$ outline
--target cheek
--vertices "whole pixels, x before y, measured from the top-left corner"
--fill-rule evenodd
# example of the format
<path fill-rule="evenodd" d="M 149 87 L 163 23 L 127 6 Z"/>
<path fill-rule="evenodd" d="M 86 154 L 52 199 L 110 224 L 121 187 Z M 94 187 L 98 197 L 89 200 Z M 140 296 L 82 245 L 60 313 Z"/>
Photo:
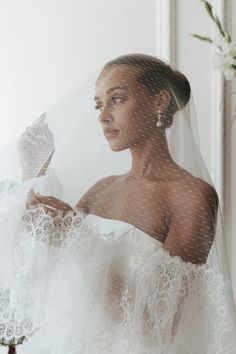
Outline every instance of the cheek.
<path fill-rule="evenodd" d="M 155 113 L 153 107 L 149 102 L 142 101 L 140 102 L 136 102 L 131 108 L 130 106 L 129 115 L 129 120 L 132 124 L 133 128 L 138 132 L 139 131 L 143 133 L 144 131 L 149 132 L 147 131 L 152 130 L 155 125 Z"/>
<path fill-rule="evenodd" d="M 117 124 L 122 131 L 121 137 L 125 144 L 130 144 L 146 140 L 147 137 L 151 135 L 155 126 L 155 115 L 153 109 L 149 106 L 145 105 L 142 101 L 139 105 L 136 101 L 135 104 L 131 104 L 118 107 L 120 108 L 116 112 L 115 117 Z"/>

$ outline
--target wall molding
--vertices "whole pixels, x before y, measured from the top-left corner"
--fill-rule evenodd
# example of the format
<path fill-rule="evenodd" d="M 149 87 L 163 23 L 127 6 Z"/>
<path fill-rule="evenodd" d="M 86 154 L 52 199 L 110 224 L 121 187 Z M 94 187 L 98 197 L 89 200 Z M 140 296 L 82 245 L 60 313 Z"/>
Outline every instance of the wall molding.
<path fill-rule="evenodd" d="M 212 98 L 211 102 L 212 106 L 213 147 L 212 148 L 213 182 L 217 191 L 222 208 L 221 212 L 224 220 L 229 214 L 229 197 L 230 193 L 229 189 L 230 163 L 230 115 L 230 83 L 224 79 L 223 75 L 219 71 L 212 68 Z M 177 54 L 176 39 L 178 12 L 177 2 L 172 0 L 157 0 L 157 53 L 175 67 Z M 226 23 L 228 30 L 231 21 L 230 14 L 230 8 L 231 0 L 212 0 L 211 2 L 224 26 Z M 212 22 L 213 37 L 216 33 L 215 27 Z"/>
<path fill-rule="evenodd" d="M 176 64 L 176 17 L 177 19 L 176 12 L 177 8 L 176 7 L 176 2 L 171 0 L 157 0 L 157 53 L 163 58 L 171 64 L 174 65 Z"/>
<path fill-rule="evenodd" d="M 218 70 L 213 70 L 212 83 L 212 87 L 213 97 L 212 101 L 213 113 L 213 144 L 214 142 L 213 151 L 213 177 L 214 181 L 222 208 L 221 210 L 223 219 L 226 225 L 229 217 L 229 201 L 230 189 L 229 191 L 230 181 L 230 118 L 231 116 L 230 83 L 224 79 L 223 74 Z M 229 30 L 231 20 L 230 15 L 230 0 L 214 0 L 213 5 L 223 25 L 225 25 Z M 217 34 L 214 26 L 213 35 Z"/>

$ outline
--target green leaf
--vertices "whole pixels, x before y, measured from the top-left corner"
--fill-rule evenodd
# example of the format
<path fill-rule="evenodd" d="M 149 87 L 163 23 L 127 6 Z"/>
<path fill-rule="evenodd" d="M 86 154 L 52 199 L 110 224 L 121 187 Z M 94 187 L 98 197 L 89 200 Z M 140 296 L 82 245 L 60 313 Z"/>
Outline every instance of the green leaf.
<path fill-rule="evenodd" d="M 213 21 L 217 27 L 220 33 L 227 41 L 229 44 L 231 41 L 231 37 L 228 32 L 229 31 L 224 31 L 223 27 L 219 18 L 217 14 L 213 14 L 213 8 L 211 4 L 207 1 L 203 0 L 200 0 L 200 2 L 203 2 L 207 11 L 208 14 Z"/>
<path fill-rule="evenodd" d="M 225 37 L 227 42 L 230 43 L 232 42 L 232 39 L 230 34 L 227 29 L 225 32 Z"/>
<path fill-rule="evenodd" d="M 211 17 L 214 22 L 215 22 L 215 18 L 213 14 L 212 6 L 208 1 L 202 0 L 200 1 L 203 2 L 207 11 L 209 16 Z"/>
<path fill-rule="evenodd" d="M 222 36 L 225 37 L 226 36 L 224 32 L 220 21 L 218 16 L 216 14 L 215 17 L 215 21 L 216 25 L 218 28 Z"/>
<path fill-rule="evenodd" d="M 190 34 L 190 36 L 194 37 L 200 40 L 205 41 L 209 43 L 213 43 L 213 41 L 210 37 L 198 35 L 196 34 Z"/>

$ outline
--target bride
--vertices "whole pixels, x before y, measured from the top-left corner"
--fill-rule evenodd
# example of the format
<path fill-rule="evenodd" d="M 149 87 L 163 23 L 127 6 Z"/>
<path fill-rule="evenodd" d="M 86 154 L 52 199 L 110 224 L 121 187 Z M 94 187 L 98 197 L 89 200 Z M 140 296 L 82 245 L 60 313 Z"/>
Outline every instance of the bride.
<path fill-rule="evenodd" d="M 140 59 L 140 65 L 138 59 L 142 57 L 128 56 L 107 64 L 97 80 L 95 94 L 96 108 L 100 113 L 98 119 L 113 152 L 129 148 L 132 156 L 132 166 L 130 171 L 121 176 L 109 176 L 95 183 L 79 201 L 77 207 L 81 208 L 87 213 L 91 213 L 112 219 L 119 219 L 134 225 L 158 240 L 164 243 L 164 247 L 173 255 L 179 255 L 186 261 L 197 263 L 202 263 L 206 261 L 214 236 L 214 230 L 218 204 L 217 193 L 213 187 L 199 178 L 195 177 L 176 163 L 171 156 L 168 148 L 165 130 L 170 126 L 173 119 L 173 115 L 179 108 L 165 85 L 155 81 L 149 73 L 141 79 L 145 82 L 140 82 L 137 78 L 146 69 Z M 180 73 L 175 73 L 157 60 L 145 58 L 147 68 L 149 64 L 152 73 L 159 70 L 166 71 L 165 79 L 174 82 L 181 87 L 178 104 L 185 105 L 190 97 L 190 87 L 187 79 Z M 32 202 L 51 204 L 55 209 L 63 205 L 55 199 L 33 195 Z M 183 225 L 183 208 L 188 210 L 188 218 L 185 212 Z M 130 61 L 134 58 L 138 64 L 131 66 Z"/>
<path fill-rule="evenodd" d="M 87 121 L 88 115 L 76 90 L 73 98 L 54 108 L 55 118 L 50 120 L 50 111 L 22 135 L 18 147 L 20 161 L 23 168 L 23 183 L 18 183 L 17 192 L 8 190 L 3 196 L 17 195 L 24 184 L 25 206 L 17 204 L 20 217 L 13 239 L 13 274 L 10 287 L 14 306 L 23 318 L 31 318 L 31 326 L 28 332 L 19 320 L 10 326 L 22 329 L 20 337 L 25 339 L 17 349 L 19 353 L 49 354 L 53 353 L 88 354 L 108 353 L 165 354 L 236 353 L 236 315 L 224 236 L 222 229 L 218 196 L 201 158 L 194 132 L 191 87 L 186 77 L 158 58 L 143 54 L 131 54 L 118 57 L 106 63 L 95 80 L 95 108 L 98 113 L 97 119 L 103 136 L 96 137 Z M 95 180 L 78 198 L 77 189 L 82 178 L 91 178 L 86 164 L 93 144 L 97 158 L 92 161 L 90 173 L 98 177 L 104 163 L 108 167 L 109 175 Z M 131 168 L 122 172 L 117 166 L 126 166 L 126 156 L 111 162 L 103 151 L 102 140 L 108 142 L 111 152 L 130 152 Z M 5 326 L 1 336 L 6 338 L 9 322 L 1 315 L 0 319 Z M 58 185 L 63 191 L 58 198 L 53 192 Z M 44 188 L 45 193 L 35 193 L 39 182 Z M 83 124 L 77 125 L 83 112 L 85 118 Z M 18 338 L 13 329 L 10 338 Z M 60 135 L 56 130 L 62 121 Z M 53 140 L 58 135 L 58 146 Z M 80 140 L 84 136 L 86 145 Z M 48 125 L 43 121 L 48 117 Z M 63 110 L 64 115 L 57 114 Z"/>

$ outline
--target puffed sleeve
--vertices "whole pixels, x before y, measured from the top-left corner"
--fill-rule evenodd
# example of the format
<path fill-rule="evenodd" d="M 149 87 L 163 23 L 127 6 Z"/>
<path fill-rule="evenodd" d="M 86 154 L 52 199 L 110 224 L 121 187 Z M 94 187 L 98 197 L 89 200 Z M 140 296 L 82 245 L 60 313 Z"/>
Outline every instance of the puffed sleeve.
<path fill-rule="evenodd" d="M 133 312 L 133 325 L 136 330 L 137 342 L 141 341 L 144 348 L 146 343 L 152 344 L 154 354 L 154 348 L 161 353 L 181 354 L 186 353 L 196 354 L 203 353 L 234 353 L 236 349 L 236 318 L 232 288 L 230 280 L 224 278 L 223 274 L 205 264 L 197 264 L 186 262 L 179 256 L 171 256 L 164 247 L 160 247 L 156 253 L 150 256 L 148 261 L 140 271 L 135 294 L 135 304 Z"/>

